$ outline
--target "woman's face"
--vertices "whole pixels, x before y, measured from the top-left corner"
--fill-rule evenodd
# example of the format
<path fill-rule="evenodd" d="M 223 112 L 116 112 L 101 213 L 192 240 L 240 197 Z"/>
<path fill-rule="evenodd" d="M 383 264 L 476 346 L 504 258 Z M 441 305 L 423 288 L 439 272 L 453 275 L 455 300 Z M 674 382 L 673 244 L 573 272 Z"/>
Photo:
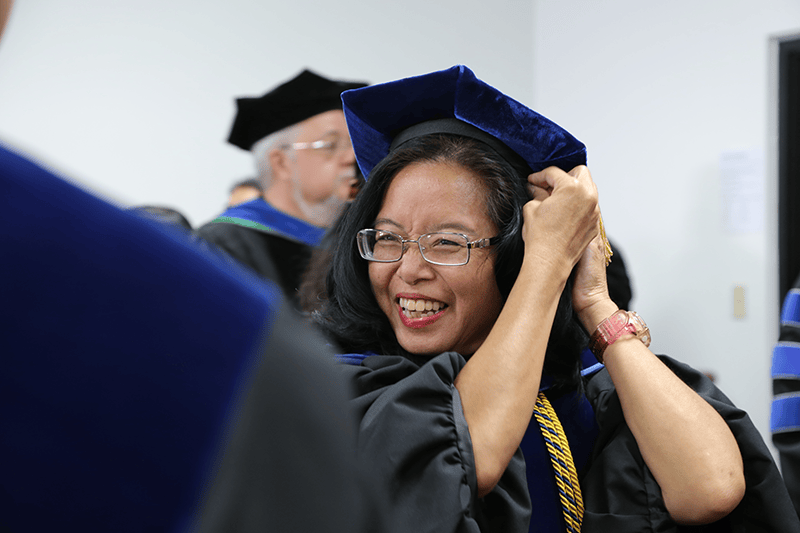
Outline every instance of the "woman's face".
<path fill-rule="evenodd" d="M 446 351 L 455 351 L 464 355 L 472 355 L 485 340 L 502 308 L 502 298 L 495 279 L 495 257 L 491 247 L 470 250 L 469 263 L 459 266 L 442 266 L 429 263 L 422 258 L 416 243 L 409 243 L 400 261 L 392 263 L 369 262 L 370 282 L 379 306 L 388 318 L 401 346 L 413 354 L 436 354 Z M 470 242 L 496 236 L 498 229 L 487 214 L 485 185 L 480 178 L 467 169 L 454 164 L 422 162 L 410 165 L 397 174 L 387 190 L 383 204 L 374 224 L 375 228 L 394 232 L 406 239 L 417 239 L 421 235 L 433 232 L 454 232 L 466 235 Z M 418 311 L 423 305 L 427 308 L 423 314 Z"/>

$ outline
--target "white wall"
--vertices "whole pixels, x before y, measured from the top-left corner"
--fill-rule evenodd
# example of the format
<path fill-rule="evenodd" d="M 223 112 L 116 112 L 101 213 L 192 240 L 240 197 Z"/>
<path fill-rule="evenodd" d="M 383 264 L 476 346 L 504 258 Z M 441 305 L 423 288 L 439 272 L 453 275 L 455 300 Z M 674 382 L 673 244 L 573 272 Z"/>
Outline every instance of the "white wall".
<path fill-rule="evenodd" d="M 235 111 L 235 96 L 259 95 L 307 67 L 332 77 L 381 82 L 464 63 L 522 101 L 531 100 L 533 80 L 531 38 L 532 3 L 525 0 L 504 0 L 476 3 L 466 11 L 462 0 L 407 0 L 402 2 L 238 0 L 141 0 L 133 3 L 102 0 L 17 0 L 0 49 L 0 139 L 43 158 L 45 162 L 121 204 L 157 203 L 180 208 L 196 226 L 215 216 L 225 203 L 230 184 L 253 173 L 252 157 L 225 142 Z"/>
<path fill-rule="evenodd" d="M 769 374 L 771 349 L 778 336 L 776 213 L 773 175 L 766 175 L 763 228 L 742 233 L 728 232 L 722 222 L 722 179 L 719 160 L 723 152 L 752 148 L 766 152 L 764 174 L 770 170 L 770 73 L 769 36 L 800 29 L 800 3 L 795 0 L 732 1 L 728 0 L 645 2 L 638 0 L 608 0 L 601 2 L 573 0 L 535 2 L 534 49 L 534 106 L 587 143 L 590 167 L 599 188 L 606 229 L 622 249 L 633 279 L 635 294 L 633 305 L 651 325 L 655 353 L 666 353 L 717 375 L 718 384 L 738 404 L 747 410 L 767 439 L 771 390 Z M 746 317 L 733 318 L 733 290 L 738 285 L 745 287 Z"/>

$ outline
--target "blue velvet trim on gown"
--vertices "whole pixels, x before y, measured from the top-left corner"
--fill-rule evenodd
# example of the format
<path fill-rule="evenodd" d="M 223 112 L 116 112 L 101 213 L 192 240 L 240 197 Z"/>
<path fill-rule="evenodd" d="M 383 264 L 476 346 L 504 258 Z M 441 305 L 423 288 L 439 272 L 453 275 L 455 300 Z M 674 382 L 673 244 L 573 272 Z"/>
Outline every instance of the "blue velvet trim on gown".
<path fill-rule="evenodd" d="M 295 218 L 274 208 L 265 201 L 260 198 L 230 208 L 215 219 L 212 223 L 227 223 L 234 224 L 264 232 L 278 234 L 290 240 L 301 242 L 313 247 L 318 245 L 325 233 L 325 229 L 310 224 L 304 221 Z"/>
<path fill-rule="evenodd" d="M 532 506 L 530 532 L 547 532 L 566 531 L 553 470 L 540 428 L 533 418 L 520 445 L 526 462 L 526 471 Z M 593 409 L 585 396 L 569 393 L 555 399 L 548 397 L 559 418 L 566 434 L 579 477 L 588 463 L 598 431 Z M 587 348 L 582 355 L 583 370 L 581 375 L 588 376 L 598 371 L 604 366 L 597 362 L 593 354 Z"/>

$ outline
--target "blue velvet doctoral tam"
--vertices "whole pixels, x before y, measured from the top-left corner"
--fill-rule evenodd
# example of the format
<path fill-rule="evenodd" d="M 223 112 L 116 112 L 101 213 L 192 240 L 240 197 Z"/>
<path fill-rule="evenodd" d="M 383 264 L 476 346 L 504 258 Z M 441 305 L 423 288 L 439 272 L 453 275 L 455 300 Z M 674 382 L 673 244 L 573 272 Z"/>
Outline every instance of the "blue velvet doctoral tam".
<path fill-rule="evenodd" d="M 586 148 L 581 142 L 555 123 L 482 81 L 467 67 L 460 65 L 445 70 L 343 92 L 344 111 L 358 164 L 364 176 L 368 177 L 373 168 L 388 154 L 394 138 L 408 127 L 431 120 L 454 118 L 473 126 L 493 136 L 523 158 L 534 173 L 551 165 L 568 171 L 576 166 L 586 164 Z"/>

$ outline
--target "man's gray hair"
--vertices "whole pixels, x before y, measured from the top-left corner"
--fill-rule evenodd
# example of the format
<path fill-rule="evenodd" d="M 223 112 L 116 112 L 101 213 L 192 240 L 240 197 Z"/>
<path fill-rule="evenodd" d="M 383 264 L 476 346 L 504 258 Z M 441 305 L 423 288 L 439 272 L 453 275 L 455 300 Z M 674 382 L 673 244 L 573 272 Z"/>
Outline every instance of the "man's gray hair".
<path fill-rule="evenodd" d="M 263 191 L 269 189 L 273 175 L 271 166 L 268 155 L 273 149 L 294 143 L 300 132 L 300 128 L 299 124 L 294 124 L 271 134 L 254 143 L 250 150 L 254 157 L 259 178 L 261 182 Z"/>

